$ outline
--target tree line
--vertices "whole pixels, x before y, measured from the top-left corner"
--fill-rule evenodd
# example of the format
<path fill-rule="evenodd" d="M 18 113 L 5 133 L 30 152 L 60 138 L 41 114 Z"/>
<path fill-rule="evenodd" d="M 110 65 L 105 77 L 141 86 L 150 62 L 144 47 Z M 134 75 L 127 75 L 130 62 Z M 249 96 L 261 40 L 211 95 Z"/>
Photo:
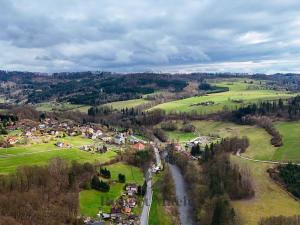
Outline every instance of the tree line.
<path fill-rule="evenodd" d="M 223 140 L 218 143 L 206 147 L 208 150 L 207 157 L 203 158 L 199 161 L 191 161 L 186 156 L 171 150 L 174 147 L 169 146 L 170 162 L 175 163 L 179 166 L 184 176 L 187 183 L 189 198 L 195 213 L 194 213 L 196 224 L 199 225 L 238 225 L 242 224 L 238 216 L 231 205 L 230 200 L 244 199 L 253 197 L 255 193 L 253 187 L 251 175 L 247 168 L 242 168 L 236 164 L 232 164 L 229 158 L 229 155 L 239 150 L 243 151 L 247 148 L 248 142 L 245 138 L 243 139 L 236 138 L 230 139 L 229 138 Z"/>
<path fill-rule="evenodd" d="M 0 224 L 19 225 L 17 224 L 28 225 L 51 225 L 55 224 L 70 225 L 80 225 L 84 223 L 78 218 L 79 212 L 78 213 L 79 191 L 84 182 L 90 180 L 91 176 L 95 173 L 94 167 L 87 163 L 82 165 L 72 161 L 71 167 L 65 160 L 57 159 L 52 159 L 48 166 L 40 167 L 36 166 L 28 167 L 19 167 L 15 173 L 8 175 L 4 175 L 0 177 Z"/>

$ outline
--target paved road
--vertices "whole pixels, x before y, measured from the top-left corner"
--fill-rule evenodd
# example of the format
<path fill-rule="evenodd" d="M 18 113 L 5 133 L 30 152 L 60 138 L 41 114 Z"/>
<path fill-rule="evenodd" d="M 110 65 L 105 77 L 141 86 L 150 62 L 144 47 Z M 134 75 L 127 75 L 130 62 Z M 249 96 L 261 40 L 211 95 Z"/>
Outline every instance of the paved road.
<path fill-rule="evenodd" d="M 141 215 L 140 221 L 140 225 L 148 225 L 149 217 L 152 201 L 153 190 L 152 189 L 152 173 L 150 167 L 147 172 L 146 178 L 147 182 L 147 188 L 146 193 L 144 198 L 144 202 L 143 209 Z"/>
<path fill-rule="evenodd" d="M 151 168 L 149 168 L 145 177 L 146 177 L 147 184 L 147 188 L 144 200 L 143 210 L 142 211 L 140 221 L 140 225 L 148 225 L 149 219 L 149 217 L 152 201 L 153 192 L 152 187 L 152 172 Z M 156 160 L 156 166 L 161 166 L 161 160 L 158 148 L 153 145 L 152 145 L 154 149 Z"/>

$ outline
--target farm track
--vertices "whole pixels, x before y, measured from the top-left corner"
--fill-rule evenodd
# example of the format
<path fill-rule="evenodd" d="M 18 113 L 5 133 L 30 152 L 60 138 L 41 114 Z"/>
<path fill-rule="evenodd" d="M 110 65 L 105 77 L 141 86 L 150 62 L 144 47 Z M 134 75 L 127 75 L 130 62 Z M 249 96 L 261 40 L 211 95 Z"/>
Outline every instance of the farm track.
<path fill-rule="evenodd" d="M 240 149 L 238 152 L 237 150 L 236 156 L 242 159 L 254 162 L 269 164 L 278 165 L 285 165 L 290 164 L 299 165 L 300 167 L 300 163 L 285 162 L 273 161 L 265 160 L 261 160 L 253 159 L 248 157 L 242 156 L 240 153 Z"/>

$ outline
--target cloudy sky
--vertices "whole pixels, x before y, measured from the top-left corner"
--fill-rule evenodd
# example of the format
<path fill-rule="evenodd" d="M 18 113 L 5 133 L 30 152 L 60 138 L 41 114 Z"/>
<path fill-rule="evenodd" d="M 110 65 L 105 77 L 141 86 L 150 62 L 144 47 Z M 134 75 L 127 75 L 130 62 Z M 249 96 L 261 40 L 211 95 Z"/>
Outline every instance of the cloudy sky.
<path fill-rule="evenodd" d="M 179 72 L 203 71 L 260 72 L 268 73 L 281 72 L 300 72 L 300 0 L 294 0 L 129 0 L 123 1 L 117 0 L 0 0 L 0 69 L 13 70 L 21 70 L 45 72 L 94 70 L 106 70 L 127 72 L 136 71 L 164 71 Z"/>

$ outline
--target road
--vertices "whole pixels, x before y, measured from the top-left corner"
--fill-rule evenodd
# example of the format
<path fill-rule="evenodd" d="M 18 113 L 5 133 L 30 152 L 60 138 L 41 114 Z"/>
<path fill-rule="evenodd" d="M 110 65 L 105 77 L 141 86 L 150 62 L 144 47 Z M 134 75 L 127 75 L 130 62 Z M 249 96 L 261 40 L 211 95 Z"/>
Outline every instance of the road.
<path fill-rule="evenodd" d="M 152 189 L 152 173 L 150 168 L 149 168 L 146 175 L 147 184 L 147 188 L 146 193 L 144 199 L 143 209 L 141 215 L 140 221 L 140 225 L 148 225 L 149 217 L 152 201 L 153 190 Z"/>
<path fill-rule="evenodd" d="M 145 194 L 143 207 L 140 220 L 140 225 L 148 225 L 149 221 L 149 216 L 151 208 L 152 202 L 153 191 L 152 188 L 152 172 L 151 168 L 149 168 L 146 174 L 147 187 L 146 194 Z M 153 145 L 155 144 L 152 144 L 155 153 L 156 161 L 156 166 L 161 166 L 161 160 L 158 148 Z"/>

